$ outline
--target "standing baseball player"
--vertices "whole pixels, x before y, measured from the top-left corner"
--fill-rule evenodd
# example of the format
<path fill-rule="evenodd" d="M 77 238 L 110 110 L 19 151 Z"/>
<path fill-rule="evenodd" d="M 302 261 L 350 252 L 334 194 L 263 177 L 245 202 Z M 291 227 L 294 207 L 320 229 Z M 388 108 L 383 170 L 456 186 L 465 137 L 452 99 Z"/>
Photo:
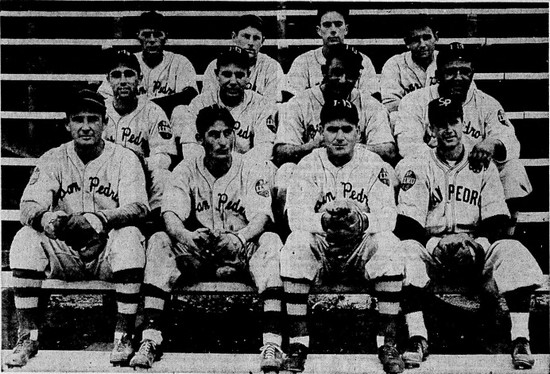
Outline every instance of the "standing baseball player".
<path fill-rule="evenodd" d="M 282 95 L 283 85 L 286 80 L 285 76 L 279 62 L 265 54 L 259 52 L 265 40 L 265 27 L 261 18 L 251 14 L 247 14 L 238 18 L 232 30 L 232 40 L 235 45 L 244 49 L 249 53 L 250 69 L 249 81 L 247 87 L 252 90 L 272 101 L 282 102 Z M 217 63 L 214 59 L 208 66 L 203 76 L 203 84 L 202 93 L 209 92 L 216 93 L 219 89 L 219 84 L 217 76 L 215 72 Z"/>
<path fill-rule="evenodd" d="M 115 283 L 117 304 L 117 320 L 115 329 L 114 348 L 109 358 L 112 364 L 123 364 L 128 362 L 133 352 L 131 342 L 145 263 L 144 237 L 136 227 L 145 217 L 149 211 L 145 187 L 145 179 L 139 160 L 130 150 L 102 139 L 102 132 L 106 124 L 104 99 L 97 92 L 83 90 L 72 96 L 66 112 L 68 120 L 66 127 L 73 140 L 49 151 L 39 158 L 33 173 L 21 199 L 21 222 L 24 226 L 15 236 L 10 249 L 10 266 L 12 270 L 19 327 L 17 344 L 13 352 L 5 357 L 5 365 L 23 367 L 38 351 L 39 312 L 38 305 L 43 279 L 50 278 L 72 281 L 80 281 L 99 278 Z"/>
<path fill-rule="evenodd" d="M 140 65 L 134 55 L 123 49 L 114 53 L 108 64 L 108 81 L 111 86 L 114 95 L 112 100 L 107 103 L 107 124 L 104 135 L 106 140 L 119 144 L 134 151 L 144 165 L 148 182 L 148 189 L 150 206 L 153 211 L 159 211 L 164 184 L 170 173 L 168 169 L 177 153 L 176 144 L 168 118 L 162 109 L 144 96 L 137 96 L 141 74 Z"/>
<path fill-rule="evenodd" d="M 196 72 L 190 61 L 184 56 L 164 50 L 168 37 L 163 14 L 151 11 L 142 14 L 139 18 L 139 24 L 136 36 L 141 46 L 142 51 L 135 54 L 139 62 L 142 76 L 138 90 L 138 94 L 153 100 L 165 110 L 168 117 L 176 105 L 187 105 L 198 93 Z M 104 81 L 98 90 L 106 99 L 113 98 L 113 91 L 108 81 Z"/>
<path fill-rule="evenodd" d="M 144 286 L 145 304 L 145 324 L 140 349 L 129 364 L 134 367 L 150 368 L 155 360 L 162 338 L 160 322 L 163 308 L 176 281 L 192 283 L 204 278 L 238 279 L 251 276 L 264 303 L 264 329 L 260 368 L 264 371 L 278 371 L 282 362 L 280 323 L 282 286 L 279 274 L 279 252 L 283 244 L 278 235 L 265 231 L 266 224 L 272 220 L 270 190 L 267 184 L 265 163 L 234 152 L 235 136 L 235 123 L 227 108 L 215 105 L 200 109 L 196 121 L 197 137 L 205 153 L 197 158 L 180 163 L 174 170 L 163 200 L 162 210 L 167 232 L 156 232 L 150 239 L 148 244 Z"/>
<path fill-rule="evenodd" d="M 438 34 L 428 18 L 424 17 L 415 21 L 409 25 L 404 38 L 404 41 L 408 51 L 403 53 L 392 56 L 384 65 L 382 69 L 380 81 L 382 102 L 390 113 L 391 122 L 393 129 L 397 116 L 397 112 L 401 99 L 407 94 L 418 89 L 438 83 L 435 76 L 436 66 L 436 59 L 438 52 L 434 49 L 438 40 Z"/>
<path fill-rule="evenodd" d="M 361 282 L 372 281 L 379 304 L 380 324 L 376 340 L 379 348 L 379 357 L 387 373 L 398 373 L 403 371 L 403 362 L 394 342 L 404 266 L 398 239 L 393 233 L 396 214 L 394 191 L 388 176 L 391 166 L 382 161 L 380 157 L 363 147 L 356 147 L 359 137 L 359 116 L 355 105 L 346 100 L 331 100 L 324 105 L 320 117 L 325 147 L 316 149 L 300 161 L 294 173 L 293 182 L 289 187 L 287 205 L 291 232 L 281 252 L 281 273 L 289 323 L 289 346 L 285 369 L 297 372 L 303 371 L 310 343 L 307 321 L 307 301 L 311 286 L 321 281 L 347 279 Z"/>
<path fill-rule="evenodd" d="M 196 138 L 197 131 L 195 125 L 198 112 L 205 107 L 217 104 L 228 109 L 235 120 L 235 151 L 241 153 L 249 152 L 253 148 L 258 158 L 265 159 L 271 158 L 276 129 L 275 119 L 277 110 L 275 102 L 251 90 L 246 90 L 250 75 L 249 66 L 249 53 L 236 45 L 221 53 L 216 62 L 216 71 L 219 87 L 216 91 L 205 92 L 193 99 L 189 106 L 180 106 L 175 109 L 171 121 L 175 132 L 181 134 L 182 151 L 184 159 L 191 158 L 204 153 L 204 149 L 200 145 Z"/>
<path fill-rule="evenodd" d="M 497 296 L 504 296 L 510 313 L 511 320 L 512 360 L 515 368 L 531 368 L 534 363 L 529 344 L 529 308 L 532 291 L 541 284 L 542 272 L 533 256 L 520 242 L 508 239 L 500 240 L 502 232 L 510 218 L 496 166 L 491 163 L 483 171 L 472 168 L 467 144 L 462 142 L 465 117 L 462 101 L 450 97 L 441 97 L 430 102 L 428 108 L 428 117 L 432 132 L 437 140 L 437 147 L 420 158 L 406 158 L 397 165 L 397 173 L 401 182 L 399 194 L 398 215 L 395 233 L 400 237 L 408 259 L 423 259 L 425 266 L 406 266 L 406 275 L 403 306 L 410 337 L 409 345 L 403 356 L 406 366 L 418 367 L 428 354 L 428 335 L 422 315 L 423 297 L 422 288 L 427 284 L 427 276 L 433 281 L 482 286 L 485 292 Z"/>
<path fill-rule="evenodd" d="M 462 102 L 464 116 L 463 141 L 469 150 L 470 166 L 476 170 L 487 168 L 492 161 L 497 165 L 508 206 L 514 217 L 521 203 L 521 199 L 533 191 L 525 169 L 519 160 L 520 144 L 516 136 L 514 127 L 507 117 L 501 105 L 492 97 L 479 90 L 472 81 L 474 75 L 472 55 L 459 43 L 452 43 L 438 54 L 436 76 L 439 83 L 413 92 L 405 96 L 400 103 L 395 131 L 399 153 L 404 157 L 425 152 L 435 145 L 434 139 L 429 131 L 428 112 L 428 104 L 435 99 L 443 96 Z"/>
<path fill-rule="evenodd" d="M 319 24 L 316 27 L 317 34 L 323 39 L 323 46 L 319 48 L 304 53 L 296 58 L 293 62 L 287 74 L 288 86 L 289 91 L 295 95 L 306 89 L 322 84 L 323 79 L 323 75 L 321 67 L 326 64 L 326 57 L 330 49 L 336 45 L 341 45 L 345 43 L 345 38 L 348 32 L 349 25 L 345 22 L 349 14 L 348 10 L 341 9 L 331 5 L 318 10 L 317 15 Z M 363 68 L 356 84 L 357 89 L 364 94 L 380 96 L 380 91 L 379 84 L 374 67 L 370 59 L 366 55 L 360 54 L 363 58 L 362 62 Z"/>

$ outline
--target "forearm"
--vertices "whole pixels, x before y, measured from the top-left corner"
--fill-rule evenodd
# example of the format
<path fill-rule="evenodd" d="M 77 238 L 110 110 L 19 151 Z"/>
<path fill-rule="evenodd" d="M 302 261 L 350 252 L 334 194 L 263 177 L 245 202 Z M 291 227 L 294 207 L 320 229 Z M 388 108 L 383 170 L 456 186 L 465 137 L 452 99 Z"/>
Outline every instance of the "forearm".
<path fill-rule="evenodd" d="M 394 161 L 397 156 L 396 148 L 394 143 L 389 142 L 385 143 L 371 145 L 367 145 L 367 149 L 377 154 L 385 161 L 393 165 Z"/>
<path fill-rule="evenodd" d="M 189 236 L 190 231 L 186 229 L 182 221 L 175 213 L 168 211 L 163 214 L 163 218 L 165 223 L 166 230 L 169 236 L 177 241 L 177 242 L 182 243 L 186 242 L 185 238 Z"/>
<path fill-rule="evenodd" d="M 144 204 L 135 202 L 115 209 L 103 210 L 98 211 L 104 220 L 108 229 L 116 229 L 128 226 L 135 226 L 141 224 L 149 212 L 148 207 Z"/>
<path fill-rule="evenodd" d="M 38 231 L 42 231 L 42 227 L 40 222 L 44 213 L 48 211 L 47 208 L 33 201 L 22 201 L 20 205 L 20 222 L 24 225 L 30 226 Z"/>
<path fill-rule="evenodd" d="M 310 142 L 302 145 L 286 144 L 276 144 L 274 148 L 274 160 L 277 166 L 281 165 L 288 162 L 297 164 L 301 159 L 310 153 L 315 148 L 314 143 Z"/>

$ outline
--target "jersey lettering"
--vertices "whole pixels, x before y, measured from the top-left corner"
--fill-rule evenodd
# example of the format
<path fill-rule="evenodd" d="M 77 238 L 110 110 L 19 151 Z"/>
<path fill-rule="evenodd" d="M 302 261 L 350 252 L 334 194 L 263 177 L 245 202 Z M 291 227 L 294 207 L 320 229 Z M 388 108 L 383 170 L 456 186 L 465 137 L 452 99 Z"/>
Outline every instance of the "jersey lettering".
<path fill-rule="evenodd" d="M 197 212 L 201 212 L 207 210 L 211 209 L 210 208 L 208 201 L 205 200 L 201 202 L 198 202 L 196 206 L 196 210 Z"/>
<path fill-rule="evenodd" d="M 131 128 L 127 127 L 123 127 L 122 138 L 122 142 L 126 141 L 126 137 L 128 142 L 136 145 L 140 147 L 144 140 L 142 137 L 142 132 L 140 131 L 138 135 L 133 134 Z"/>
<path fill-rule="evenodd" d="M 228 196 L 224 193 L 220 193 L 222 194 L 218 194 L 218 211 L 222 211 L 223 209 L 232 211 L 243 216 L 245 216 L 245 210 L 244 206 L 241 206 L 241 201 L 239 198 L 236 202 L 228 201 Z"/>
<path fill-rule="evenodd" d="M 314 209 L 315 212 L 318 212 L 320 208 L 328 202 L 335 200 L 335 198 L 332 192 L 328 192 L 322 197 L 321 201 L 317 201 L 315 206 Z"/>
<path fill-rule="evenodd" d="M 405 87 L 405 91 L 407 94 L 412 92 L 418 89 L 422 88 L 422 86 L 420 84 L 416 83 L 412 83 L 407 87 Z"/>
<path fill-rule="evenodd" d="M 98 177 L 90 177 L 89 179 L 90 183 L 89 190 L 91 192 L 97 187 L 96 193 L 99 194 L 103 195 L 109 198 L 110 198 L 117 203 L 119 202 L 118 193 L 111 189 L 111 184 L 110 182 L 107 186 L 103 185 L 100 185 L 100 181 Z"/>
<path fill-rule="evenodd" d="M 443 195 L 439 186 L 438 185 L 432 193 L 430 199 L 431 205 L 430 203 L 431 207 L 432 208 L 438 205 L 443 199 Z"/>
<path fill-rule="evenodd" d="M 479 139 L 477 138 L 481 137 L 481 132 L 475 129 L 471 124 L 471 122 L 468 122 L 464 129 L 464 133 L 465 135 L 469 135 L 474 138 Z"/>
<path fill-rule="evenodd" d="M 81 191 L 81 189 L 77 182 L 72 182 L 74 183 L 69 184 L 66 189 L 61 188 L 59 192 L 59 198 L 62 200 L 67 194 L 69 195 L 75 192 Z"/>
<path fill-rule="evenodd" d="M 365 206 L 368 206 L 368 198 L 364 191 L 364 187 L 358 192 L 359 191 L 353 189 L 353 185 L 351 183 L 347 182 L 340 182 L 343 186 L 343 194 L 344 198 L 348 198 L 352 200 L 354 200 L 362 204 L 365 204 Z"/>
<path fill-rule="evenodd" d="M 471 190 L 468 188 L 460 185 L 456 186 L 452 184 L 449 184 L 449 190 L 448 192 L 449 196 L 449 200 L 453 199 L 458 202 L 464 202 L 468 204 L 475 205 L 480 205 L 480 199 L 478 199 L 479 195 L 479 192 L 475 190 Z"/>
<path fill-rule="evenodd" d="M 153 92 L 154 94 L 158 92 L 159 93 L 164 94 L 168 96 L 169 95 L 175 94 L 175 90 L 170 87 L 168 87 L 168 83 L 165 83 L 164 87 L 163 85 L 162 87 L 162 82 L 158 81 L 154 81 L 153 84 Z"/>
<path fill-rule="evenodd" d="M 251 137 L 251 133 L 249 133 L 249 129 L 248 128 L 245 130 L 241 129 L 241 123 L 237 121 L 236 120 L 234 127 L 234 128 L 236 131 L 236 136 L 238 136 L 245 139 L 250 139 Z"/>

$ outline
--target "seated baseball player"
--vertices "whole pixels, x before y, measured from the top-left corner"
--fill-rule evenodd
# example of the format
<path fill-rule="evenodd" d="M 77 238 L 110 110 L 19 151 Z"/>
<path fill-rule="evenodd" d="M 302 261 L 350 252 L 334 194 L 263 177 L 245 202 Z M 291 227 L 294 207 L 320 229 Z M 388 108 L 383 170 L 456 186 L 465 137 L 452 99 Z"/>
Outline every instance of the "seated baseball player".
<path fill-rule="evenodd" d="M 405 96 L 399 106 L 395 132 L 399 153 L 404 157 L 425 152 L 436 145 L 428 124 L 428 104 L 434 99 L 444 96 L 462 102 L 464 116 L 463 141 L 469 150 L 470 167 L 476 170 L 486 169 L 492 161 L 496 164 L 504 190 L 506 200 L 513 217 L 512 226 L 522 199 L 533 190 L 524 167 L 519 160 L 520 144 L 516 136 L 514 126 L 508 119 L 500 103 L 492 97 L 478 89 L 472 81 L 474 75 L 473 56 L 459 43 L 452 43 L 438 54 L 436 75 L 438 84 L 420 89 Z"/>
<path fill-rule="evenodd" d="M 151 11 L 140 14 L 136 36 L 141 46 L 141 51 L 135 53 L 141 69 L 142 75 L 138 90 L 138 95 L 143 95 L 159 104 L 170 118 L 173 107 L 179 105 L 187 105 L 198 93 L 196 72 L 190 61 L 185 56 L 164 50 L 169 37 L 163 14 Z M 109 80 L 105 80 L 97 91 L 107 99 L 111 99 L 114 95 Z"/>
<path fill-rule="evenodd" d="M 151 368 L 163 339 L 161 332 L 161 317 L 165 302 L 176 282 L 194 283 L 201 279 L 234 279 L 243 280 L 251 277 L 264 303 L 263 323 L 264 327 L 261 366 L 262 371 L 278 371 L 282 361 L 280 322 L 281 314 L 282 283 L 279 274 L 279 252 L 283 244 L 278 235 L 265 230 L 266 224 L 272 220 L 270 190 L 267 185 L 265 161 L 257 160 L 234 152 L 235 136 L 235 122 L 228 109 L 215 105 L 200 109 L 196 120 L 197 138 L 206 152 L 197 158 L 180 163 L 174 170 L 163 199 L 162 211 L 167 231 L 155 233 L 148 242 L 144 287 L 145 305 L 145 325 L 140 348 L 129 364 L 134 367 Z"/>
<path fill-rule="evenodd" d="M 289 345 L 285 369 L 296 372 L 303 371 L 310 343 L 307 321 L 307 304 L 310 288 L 314 283 L 335 281 L 339 282 L 349 280 L 373 285 L 380 313 L 380 323 L 376 341 L 379 348 L 379 357 L 387 373 L 402 373 L 404 366 L 401 357 L 395 346 L 395 330 L 403 278 L 404 263 L 400 250 L 399 241 L 393 233 L 396 215 L 394 190 L 388 177 L 389 166 L 379 156 L 363 147 L 356 145 L 359 139 L 359 115 L 354 104 L 345 100 L 331 100 L 324 105 L 320 115 L 320 120 L 325 147 L 316 149 L 300 161 L 294 173 L 293 181 L 288 190 L 287 209 L 291 232 L 281 252 L 281 274 L 289 324 Z"/>
<path fill-rule="evenodd" d="M 136 226 L 144 219 L 149 210 L 145 186 L 145 178 L 139 160 L 130 150 L 102 139 L 102 133 L 106 123 L 104 99 L 97 92 L 83 90 L 72 96 L 66 111 L 68 122 L 66 126 L 73 140 L 49 151 L 39 158 L 33 173 L 23 193 L 20 206 L 22 228 L 14 237 L 10 250 L 10 265 L 12 269 L 18 322 L 18 342 L 13 352 L 5 357 L 5 365 L 18 367 L 23 366 L 38 352 L 40 311 L 38 305 L 43 279 L 50 278 L 75 281 L 98 279 L 114 282 L 116 291 L 117 314 L 114 338 L 115 345 L 109 359 L 114 364 L 126 364 L 133 352 L 131 342 L 145 263 L 144 238 Z"/>
<path fill-rule="evenodd" d="M 299 55 L 293 62 L 287 74 L 288 86 L 289 91 L 295 95 L 304 90 L 321 84 L 323 81 L 323 75 L 321 67 L 326 64 L 326 57 L 329 51 L 333 46 L 345 44 L 345 37 L 347 36 L 350 25 L 345 21 L 350 12 L 346 9 L 341 9 L 333 4 L 320 8 L 317 13 L 318 24 L 316 27 L 317 34 L 322 38 L 323 46 Z M 362 63 L 363 68 L 356 82 L 356 88 L 365 95 L 377 95 L 379 100 L 380 91 L 378 79 L 375 69 L 370 59 L 365 55 L 361 53 L 363 58 Z"/>
<path fill-rule="evenodd" d="M 397 112 L 400 101 L 407 94 L 418 89 L 438 83 L 435 78 L 436 64 L 436 60 L 438 52 L 435 48 L 438 38 L 438 34 L 427 17 L 416 18 L 408 27 L 404 39 L 405 44 L 408 51 L 393 56 L 387 60 L 382 69 L 380 80 L 382 102 L 386 107 L 390 114 L 392 129 L 397 118 Z"/>
<path fill-rule="evenodd" d="M 265 40 L 265 27 L 263 21 L 260 17 L 251 14 L 247 14 L 238 18 L 232 29 L 232 40 L 235 45 L 244 49 L 248 52 L 250 60 L 250 72 L 249 81 L 247 87 L 272 101 L 282 102 L 282 95 L 283 85 L 286 80 L 285 76 L 279 62 L 265 54 L 260 52 L 260 50 Z M 216 60 L 213 60 L 206 69 L 203 76 L 203 82 L 202 93 L 209 92 L 217 92 L 219 89 L 219 84 L 216 72 Z"/>
<path fill-rule="evenodd" d="M 111 86 L 114 95 L 113 100 L 107 101 L 107 124 L 104 134 L 106 140 L 119 144 L 134 151 L 141 161 L 145 169 L 148 183 L 149 202 L 152 210 L 157 214 L 160 209 L 161 198 L 165 182 L 170 175 L 169 168 L 172 162 L 172 157 L 176 156 L 177 152 L 176 144 L 168 118 L 161 108 L 143 95 L 138 96 L 138 89 L 141 79 L 140 64 L 134 55 L 125 50 L 114 51 L 108 63 L 108 81 Z"/>
<path fill-rule="evenodd" d="M 198 112 L 203 108 L 216 104 L 227 108 L 235 120 L 235 151 L 239 153 L 247 153 L 253 149 L 258 158 L 265 159 L 271 158 L 276 129 L 275 121 L 277 109 L 274 101 L 251 90 L 246 89 L 249 83 L 250 73 L 250 61 L 248 52 L 238 46 L 234 46 L 221 53 L 216 62 L 216 71 L 219 87 L 216 91 L 205 92 L 193 99 L 189 106 L 179 106 L 174 111 L 171 121 L 175 132 L 181 134 L 180 140 L 184 159 L 192 158 L 205 152 L 196 138 L 197 131 L 195 125 Z"/>
<path fill-rule="evenodd" d="M 537 263 L 528 250 L 518 241 L 501 238 L 501 233 L 510 217 L 497 167 L 491 163 L 483 171 L 470 167 L 469 149 L 463 134 L 466 115 L 461 101 L 451 97 L 441 97 L 430 102 L 428 108 L 428 118 L 432 132 L 437 140 L 437 146 L 421 158 L 407 157 L 397 165 L 397 173 L 401 183 L 398 200 L 398 214 L 395 232 L 402 242 L 407 259 L 422 259 L 424 266 L 411 266 L 406 262 L 406 275 L 402 306 L 408 327 L 410 340 L 403 358 L 408 367 L 418 367 L 428 355 L 428 335 L 422 313 L 424 289 L 428 277 L 434 282 L 477 287 L 481 286 L 487 295 L 504 296 L 510 313 L 511 320 L 512 360 L 515 368 L 531 368 L 534 363 L 529 344 L 529 308 L 532 291 L 541 284 L 542 273 Z"/>

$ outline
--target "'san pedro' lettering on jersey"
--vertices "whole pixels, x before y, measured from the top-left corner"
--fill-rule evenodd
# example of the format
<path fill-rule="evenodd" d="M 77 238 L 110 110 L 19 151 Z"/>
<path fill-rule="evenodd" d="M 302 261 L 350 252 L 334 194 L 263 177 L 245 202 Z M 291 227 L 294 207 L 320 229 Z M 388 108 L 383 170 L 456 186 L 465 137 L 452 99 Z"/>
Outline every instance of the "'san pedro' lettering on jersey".
<path fill-rule="evenodd" d="M 419 89 L 423 88 L 424 87 L 420 84 L 416 83 L 411 83 L 408 87 L 404 87 L 405 93 L 407 94 Z M 438 82 L 436 77 L 430 77 L 429 80 L 428 86 L 429 84 L 429 86 L 437 84 Z"/>
<path fill-rule="evenodd" d="M 322 206 L 323 206 L 328 202 L 335 200 L 335 197 L 333 193 L 331 192 L 327 192 L 322 196 L 320 201 L 318 200 L 315 205 L 314 210 L 316 212 L 318 212 Z"/>
<path fill-rule="evenodd" d="M 119 201 L 118 192 L 115 192 L 112 188 L 111 183 L 108 183 L 108 185 L 101 185 L 98 177 L 90 177 L 89 179 L 90 183 L 89 188 L 89 192 L 93 192 L 96 188 L 95 193 L 100 194 L 112 199 L 114 201 L 118 204 Z"/>
<path fill-rule="evenodd" d="M 135 145 L 140 146 L 144 143 L 144 139 L 142 138 L 142 134 L 141 130 L 137 136 L 136 135 L 132 133 L 132 129 L 129 127 L 123 127 L 122 130 L 122 141 L 124 142 L 126 141 Z"/>
<path fill-rule="evenodd" d="M 244 206 L 241 206 L 241 200 L 239 199 L 236 201 L 228 201 L 228 195 L 224 193 L 220 193 L 219 195 L 218 193 L 218 206 L 217 210 L 221 212 L 223 209 L 232 211 L 243 216 L 245 216 L 245 210 Z"/>
<path fill-rule="evenodd" d="M 481 131 L 477 130 L 472 126 L 470 121 L 469 121 L 464 128 L 463 133 L 465 134 L 463 135 L 468 135 L 472 137 L 477 139 L 481 137 Z"/>
<path fill-rule="evenodd" d="M 438 185 L 432 193 L 431 192 L 430 201 L 430 209 L 432 209 L 437 206 L 437 205 L 443 201 L 443 195 L 439 186 Z"/>
<path fill-rule="evenodd" d="M 168 83 L 166 82 L 163 87 L 162 82 L 158 81 L 154 81 L 153 84 L 153 94 L 159 93 L 169 95 L 175 94 L 175 90 L 170 87 L 168 87 Z"/>
<path fill-rule="evenodd" d="M 245 139 L 250 139 L 252 135 L 251 133 L 250 133 L 248 128 L 244 129 L 241 128 L 241 123 L 238 121 L 236 121 L 234 127 L 236 135 L 237 136 L 238 136 Z"/>
<path fill-rule="evenodd" d="M 64 189 L 62 186 L 59 192 L 59 199 L 62 200 L 63 200 L 66 195 L 69 195 L 75 192 L 81 191 L 81 187 L 79 186 L 77 182 L 74 182 L 70 184 Z"/>
<path fill-rule="evenodd" d="M 362 187 L 360 191 L 355 190 L 350 182 L 341 182 L 341 183 L 343 187 L 343 194 L 344 198 L 348 198 L 352 200 L 354 200 L 368 207 L 368 198 L 364 191 L 364 187 L 363 189 Z"/>
<path fill-rule="evenodd" d="M 453 184 L 449 184 L 448 192 L 449 200 L 454 200 L 458 202 L 462 202 L 473 205 L 480 205 L 481 201 L 479 191 L 473 190 L 461 185 L 456 186 Z"/>
<path fill-rule="evenodd" d="M 199 201 L 196 205 L 196 211 L 199 212 L 200 212 L 211 209 L 209 204 L 208 201 L 204 200 L 203 201 Z"/>

